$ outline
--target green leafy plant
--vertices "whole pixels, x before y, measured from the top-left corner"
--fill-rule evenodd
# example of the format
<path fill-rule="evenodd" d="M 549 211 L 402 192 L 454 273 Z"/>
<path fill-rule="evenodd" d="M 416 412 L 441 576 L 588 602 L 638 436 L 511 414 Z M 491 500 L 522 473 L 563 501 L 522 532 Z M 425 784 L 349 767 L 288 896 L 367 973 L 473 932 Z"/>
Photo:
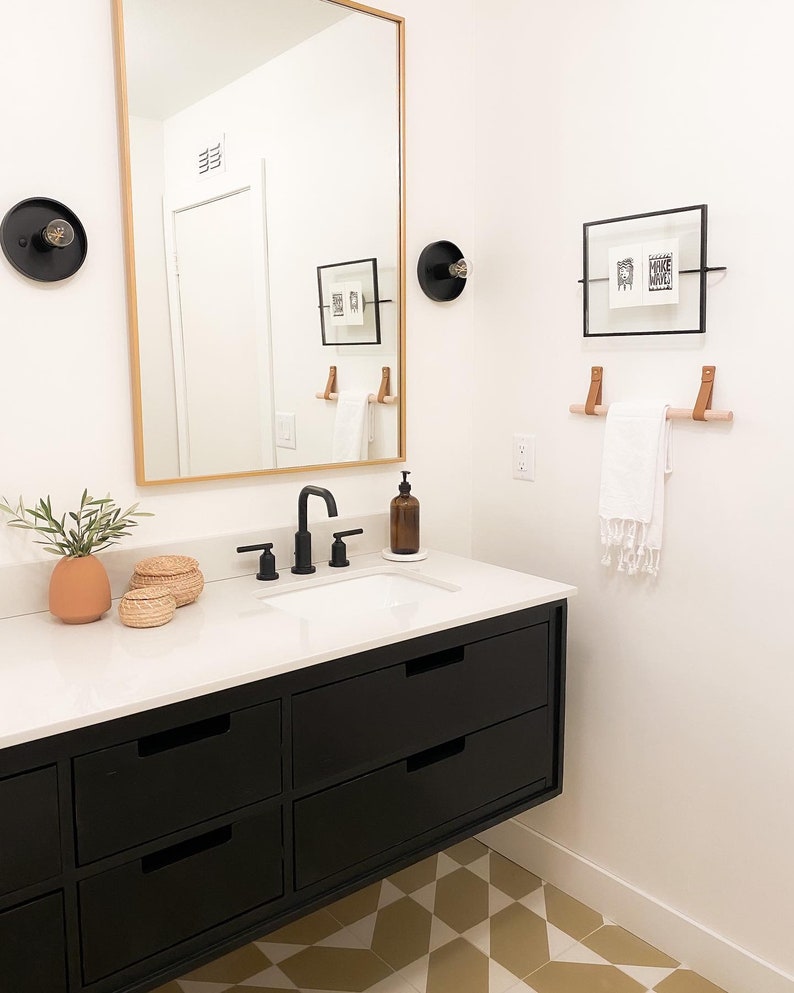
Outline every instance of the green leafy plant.
<path fill-rule="evenodd" d="M 16 507 L 12 507 L 4 496 L 0 502 L 0 509 L 11 516 L 10 527 L 32 530 L 43 537 L 35 543 L 44 545 L 46 551 L 56 555 L 70 557 L 84 557 L 104 549 L 130 534 L 132 529 L 140 523 L 136 518 L 154 516 L 150 513 L 138 511 L 137 503 L 122 511 L 108 495 L 103 498 L 94 498 L 84 489 L 78 512 L 67 512 L 71 523 L 67 524 L 67 513 L 59 518 L 53 513 L 49 496 L 42 498 L 32 507 L 26 507 L 21 496 Z"/>

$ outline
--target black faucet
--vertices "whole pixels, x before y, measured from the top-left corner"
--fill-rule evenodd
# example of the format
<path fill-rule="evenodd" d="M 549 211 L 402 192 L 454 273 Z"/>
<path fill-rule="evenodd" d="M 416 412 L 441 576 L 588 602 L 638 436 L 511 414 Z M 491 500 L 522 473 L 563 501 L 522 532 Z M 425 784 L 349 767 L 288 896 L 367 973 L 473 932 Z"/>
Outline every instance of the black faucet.
<path fill-rule="evenodd" d="M 300 492 L 298 499 L 298 530 L 295 534 L 295 565 L 290 569 L 292 573 L 303 575 L 312 574 L 317 570 L 312 564 L 311 535 L 308 529 L 307 516 L 308 496 L 313 495 L 322 497 L 325 501 L 329 517 L 335 517 L 339 515 L 334 497 L 327 489 L 312 485 L 306 485 Z"/>

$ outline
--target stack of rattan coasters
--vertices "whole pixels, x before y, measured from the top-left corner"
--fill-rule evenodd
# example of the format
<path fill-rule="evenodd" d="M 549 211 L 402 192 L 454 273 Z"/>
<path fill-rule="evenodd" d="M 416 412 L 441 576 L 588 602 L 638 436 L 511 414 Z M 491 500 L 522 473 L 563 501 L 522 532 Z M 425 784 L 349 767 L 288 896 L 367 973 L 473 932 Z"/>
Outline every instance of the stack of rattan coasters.
<path fill-rule="evenodd" d="M 168 555 L 147 558 L 137 563 L 130 584 L 131 590 L 155 586 L 166 587 L 174 596 L 177 608 L 196 601 L 204 586 L 204 578 L 198 567 L 198 561 L 193 557 L 176 555 Z"/>
<path fill-rule="evenodd" d="M 171 620 L 176 610 L 177 604 L 176 599 L 166 586 L 147 586 L 131 590 L 122 597 L 118 607 L 120 621 L 127 626 L 135 628 L 148 628 L 162 625 Z"/>

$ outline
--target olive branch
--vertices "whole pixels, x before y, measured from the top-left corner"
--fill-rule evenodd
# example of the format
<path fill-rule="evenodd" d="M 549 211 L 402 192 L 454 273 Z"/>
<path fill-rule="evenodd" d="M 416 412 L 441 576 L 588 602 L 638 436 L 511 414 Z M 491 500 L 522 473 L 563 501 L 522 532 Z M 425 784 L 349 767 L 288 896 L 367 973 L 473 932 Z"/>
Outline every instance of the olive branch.
<path fill-rule="evenodd" d="M 137 518 L 150 516 L 154 514 L 139 511 L 137 502 L 123 512 L 109 495 L 102 498 L 95 498 L 89 495 L 87 489 L 82 494 L 79 510 L 67 512 L 71 523 L 67 525 L 67 513 L 59 518 L 53 513 L 50 497 L 42 498 L 32 507 L 26 507 L 21 496 L 16 507 L 12 507 L 5 497 L 0 498 L 0 510 L 11 516 L 11 520 L 7 522 L 10 527 L 31 530 L 43 537 L 35 542 L 44 546 L 46 551 L 59 556 L 82 557 L 103 550 L 131 533 L 131 529 L 139 525 Z"/>

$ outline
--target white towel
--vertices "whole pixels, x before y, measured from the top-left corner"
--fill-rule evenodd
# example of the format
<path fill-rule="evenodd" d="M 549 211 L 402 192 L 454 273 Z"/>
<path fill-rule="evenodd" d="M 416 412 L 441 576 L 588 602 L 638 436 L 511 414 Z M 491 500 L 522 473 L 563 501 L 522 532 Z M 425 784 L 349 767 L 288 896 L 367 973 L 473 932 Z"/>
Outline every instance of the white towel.
<path fill-rule="evenodd" d="M 338 398 L 332 444 L 332 462 L 362 461 L 368 458 L 368 433 L 364 429 L 369 405 L 368 401 L 369 393 L 353 391 L 341 391 Z"/>
<path fill-rule="evenodd" d="M 599 510 L 604 565 L 611 565 L 613 547 L 618 549 L 618 570 L 632 575 L 641 572 L 658 575 L 663 523 L 665 477 L 672 471 L 670 421 L 665 418 L 668 406 L 664 401 L 611 403 L 607 415 L 603 450 Z"/>

